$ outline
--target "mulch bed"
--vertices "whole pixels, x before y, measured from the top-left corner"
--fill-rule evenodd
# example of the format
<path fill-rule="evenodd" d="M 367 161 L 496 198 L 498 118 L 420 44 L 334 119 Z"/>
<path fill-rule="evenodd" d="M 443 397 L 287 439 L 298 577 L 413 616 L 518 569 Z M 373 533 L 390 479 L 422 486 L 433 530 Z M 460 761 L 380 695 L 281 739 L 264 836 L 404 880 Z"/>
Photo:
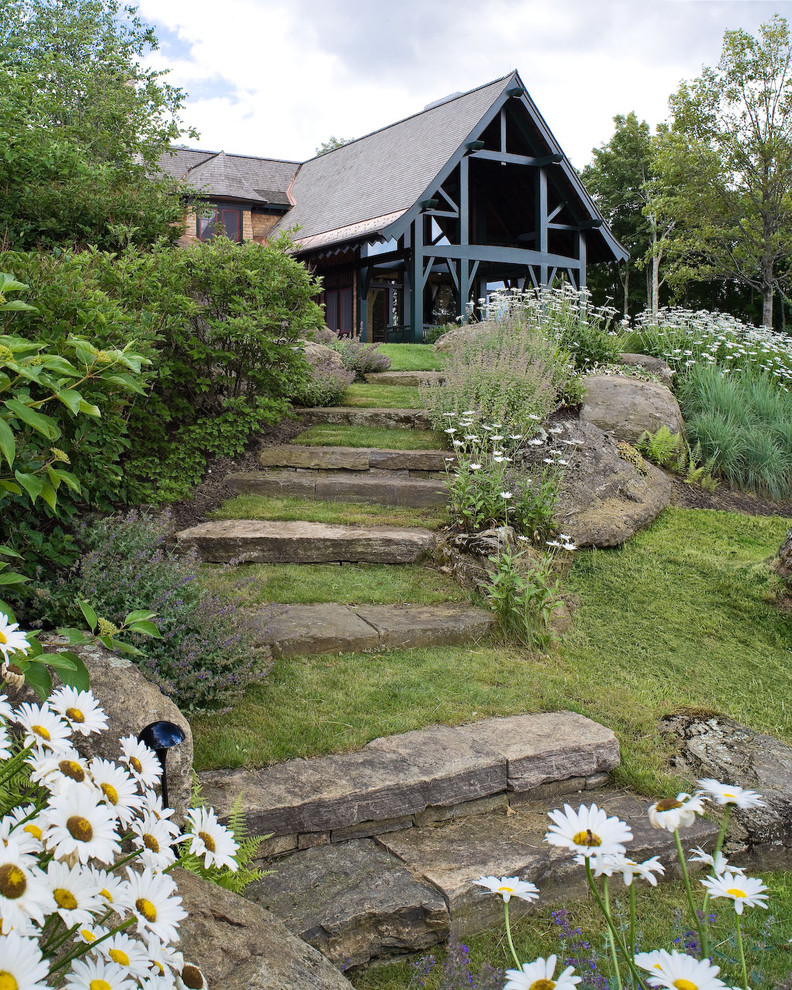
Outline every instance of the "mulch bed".
<path fill-rule="evenodd" d="M 774 501 L 754 494 L 732 489 L 721 482 L 712 494 L 697 486 L 686 484 L 679 476 L 669 475 L 672 483 L 672 505 L 684 508 L 706 509 L 765 516 L 779 516 L 792 519 L 792 499 Z"/>

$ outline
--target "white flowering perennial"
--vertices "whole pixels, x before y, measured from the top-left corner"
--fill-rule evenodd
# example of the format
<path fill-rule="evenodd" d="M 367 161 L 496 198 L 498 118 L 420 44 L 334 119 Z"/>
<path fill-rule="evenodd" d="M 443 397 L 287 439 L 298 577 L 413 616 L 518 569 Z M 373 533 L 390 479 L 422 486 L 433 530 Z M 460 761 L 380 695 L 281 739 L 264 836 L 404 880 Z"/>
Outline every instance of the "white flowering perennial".
<path fill-rule="evenodd" d="M 174 882 L 164 870 L 176 860 L 175 844 L 185 841 L 211 865 L 236 870 L 236 841 L 210 809 L 198 808 L 188 815 L 188 833 L 182 836 L 153 788 L 159 783 L 160 767 L 156 754 L 132 737 L 122 740 L 120 763 L 98 758 L 88 761 L 78 751 L 80 739 L 105 729 L 107 718 L 91 693 L 61 687 L 42 705 L 23 704 L 14 708 L 0 695 L 0 734 L 6 741 L 9 722 L 18 726 L 21 742 L 0 755 L 2 762 L 11 759 L 30 774 L 24 801 L 1 809 L 0 827 L 0 990 L 152 990 L 186 986 L 206 986 L 201 973 L 176 950 L 179 924 L 186 916 Z M 3 625 L 6 646 L 19 633 Z"/>
<path fill-rule="evenodd" d="M 641 863 L 626 856 L 626 845 L 634 838 L 628 824 L 594 804 L 573 809 L 570 805 L 549 812 L 550 826 L 544 837 L 546 842 L 567 851 L 578 865 L 585 866 L 587 883 L 606 921 L 612 971 L 606 985 L 643 987 L 672 990 L 730 990 L 710 956 L 708 908 L 710 898 L 730 901 L 735 924 L 742 989 L 750 990 L 740 918 L 746 908 L 767 908 L 767 888 L 761 880 L 746 876 L 742 868 L 731 866 L 722 851 L 731 808 L 753 808 L 765 806 L 760 794 L 709 779 L 699 781 L 704 790 L 692 795 L 680 794 L 675 798 L 658 801 L 647 810 L 654 827 L 673 832 L 693 923 L 698 930 L 700 956 L 663 949 L 636 952 L 636 916 L 635 881 L 644 880 L 654 888 L 665 868 L 657 855 Z M 483 876 L 473 883 L 503 898 L 507 942 L 517 968 L 506 970 L 504 990 L 573 990 L 582 980 L 570 966 L 556 977 L 557 958 L 553 956 L 522 964 L 513 943 L 509 913 L 510 899 L 517 898 L 531 903 L 540 896 L 537 886 L 519 877 Z M 701 907 L 695 905 L 679 830 L 689 828 L 704 811 L 708 800 L 724 808 L 719 836 L 711 854 L 698 847 L 692 850 L 688 861 L 709 866 L 713 873 L 700 881 L 707 892 Z M 623 925 L 612 915 L 608 881 L 619 876 L 629 891 L 630 925 Z"/>

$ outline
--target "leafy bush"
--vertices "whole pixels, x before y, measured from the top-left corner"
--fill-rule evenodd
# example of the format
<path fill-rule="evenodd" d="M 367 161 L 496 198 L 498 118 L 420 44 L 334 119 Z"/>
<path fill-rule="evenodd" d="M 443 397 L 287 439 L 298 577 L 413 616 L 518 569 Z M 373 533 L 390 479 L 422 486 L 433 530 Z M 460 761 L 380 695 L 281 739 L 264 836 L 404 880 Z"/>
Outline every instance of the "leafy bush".
<path fill-rule="evenodd" d="M 506 433 L 530 434 L 535 429 L 537 419 L 544 420 L 561 399 L 568 381 L 573 376 L 568 354 L 534 328 L 519 328 L 506 323 L 489 322 L 481 325 L 475 334 L 448 354 L 444 382 L 421 385 L 421 393 L 436 429 L 442 426 L 444 418 L 471 410 L 481 419 L 498 422 Z"/>
<path fill-rule="evenodd" d="M 391 365 L 391 359 L 378 351 L 379 343 L 368 344 L 356 339 L 337 339 L 332 345 L 334 349 L 340 353 L 345 367 L 355 373 L 355 380 L 364 381 L 366 374 L 386 371 Z"/>
<path fill-rule="evenodd" d="M 560 581 L 554 574 L 552 559 L 545 555 L 539 563 L 533 560 L 525 564 L 522 559 L 524 555 L 507 548 L 490 560 L 497 566 L 487 593 L 488 603 L 496 614 L 502 631 L 507 637 L 532 648 L 546 649 L 554 637 L 550 625 L 553 611 L 560 598 Z"/>
<path fill-rule="evenodd" d="M 134 658 L 141 671 L 186 711 L 211 709 L 228 704 L 241 694 L 249 682 L 262 676 L 264 653 L 255 647 L 257 623 L 228 601 L 206 590 L 196 576 L 199 562 L 195 554 L 180 555 L 166 545 L 171 528 L 168 515 L 154 516 L 134 511 L 122 517 L 113 516 L 85 525 L 76 535 L 84 552 L 72 574 L 46 588 L 39 588 L 35 600 L 36 611 L 54 624 L 80 620 L 79 600 L 88 599 L 96 612 L 118 626 L 130 609 L 144 608 L 156 613 L 155 623 L 163 638 L 146 641 L 143 655 Z"/>
<path fill-rule="evenodd" d="M 346 368 L 340 368 L 328 359 L 312 363 L 310 380 L 297 383 L 291 390 L 290 397 L 293 404 L 303 407 L 317 407 L 337 405 L 343 397 L 349 386 L 355 379 L 354 372 Z"/>

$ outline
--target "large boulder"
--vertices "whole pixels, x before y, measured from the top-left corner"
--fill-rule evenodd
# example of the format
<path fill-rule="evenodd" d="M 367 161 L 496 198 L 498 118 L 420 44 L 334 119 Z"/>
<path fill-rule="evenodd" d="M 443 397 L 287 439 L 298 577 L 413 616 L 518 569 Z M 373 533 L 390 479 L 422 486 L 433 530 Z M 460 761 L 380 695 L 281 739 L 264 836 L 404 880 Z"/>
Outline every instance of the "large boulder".
<path fill-rule="evenodd" d="M 669 715 L 661 721 L 662 730 L 672 738 L 678 749 L 672 765 L 676 771 L 699 778 L 712 778 L 721 782 L 759 791 L 767 807 L 743 811 L 735 808 L 730 822 L 726 852 L 757 869 L 789 869 L 792 865 L 792 748 L 771 736 L 754 731 L 725 716 L 684 713 Z"/>
<path fill-rule="evenodd" d="M 580 422 L 569 426 L 566 436 L 578 443 L 561 480 L 559 502 L 556 515 L 561 531 L 569 536 L 577 546 L 609 547 L 624 543 L 642 528 L 650 524 L 670 503 L 672 491 L 671 482 L 661 470 L 646 462 L 640 462 L 636 456 L 628 460 L 613 438 L 591 423 Z"/>
<path fill-rule="evenodd" d="M 482 324 L 471 323 L 452 328 L 435 341 L 433 348 L 436 353 L 448 353 L 469 342 L 480 332 Z"/>
<path fill-rule="evenodd" d="M 661 384 L 671 387 L 674 371 L 664 360 L 648 355 L 626 352 L 619 354 L 619 363 L 627 366 L 640 368 L 658 378 Z"/>
<path fill-rule="evenodd" d="M 181 869 L 172 872 L 188 916 L 179 925 L 181 937 L 179 947 L 187 960 L 200 967 L 210 990 L 341 990 L 350 990 L 352 984 L 316 950 L 288 931 L 283 923 L 262 907 Z"/>
<path fill-rule="evenodd" d="M 610 434 L 617 440 L 635 443 L 644 431 L 655 432 L 663 426 L 668 427 L 672 433 L 681 433 L 685 427 L 677 400 L 667 387 L 635 378 L 612 375 L 592 375 L 585 378 L 586 391 L 580 414 L 581 422 L 591 424 Z"/>
<path fill-rule="evenodd" d="M 340 369 L 344 368 L 343 360 L 341 354 L 332 348 L 324 344 L 309 340 L 300 340 L 299 346 L 308 364 L 313 368 L 320 368 L 327 369 L 328 367 Z"/>
<path fill-rule="evenodd" d="M 108 716 L 108 728 L 102 733 L 76 739 L 77 748 L 88 758 L 95 756 L 116 761 L 120 755 L 119 739 L 130 734 L 136 737 L 145 728 L 156 721 L 169 721 L 178 725 L 185 734 L 185 740 L 168 752 L 166 764 L 169 805 L 175 809 L 179 820 L 183 821 L 191 799 L 192 787 L 193 742 L 190 724 L 174 703 L 153 684 L 145 678 L 128 658 L 112 653 L 99 645 L 68 646 L 65 638 L 57 638 L 45 644 L 51 653 L 70 649 L 81 657 L 89 673 L 91 690 Z M 23 688 L 18 697 L 12 696 L 12 700 L 40 701 L 29 688 Z"/>

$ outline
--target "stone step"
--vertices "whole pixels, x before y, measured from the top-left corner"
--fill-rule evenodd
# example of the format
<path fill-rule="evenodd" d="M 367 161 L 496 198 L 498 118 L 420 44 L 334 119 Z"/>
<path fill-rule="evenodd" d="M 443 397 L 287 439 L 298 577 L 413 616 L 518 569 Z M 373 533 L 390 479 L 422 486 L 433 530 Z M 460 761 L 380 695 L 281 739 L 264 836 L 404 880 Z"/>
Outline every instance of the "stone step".
<path fill-rule="evenodd" d="M 371 448 L 333 447 L 317 447 L 289 444 L 264 448 L 259 455 L 259 464 L 265 468 L 280 468 L 354 472 L 385 471 L 406 472 L 410 475 L 420 476 L 429 473 L 441 473 L 456 462 L 455 454 L 445 450 L 394 450 Z"/>
<path fill-rule="evenodd" d="M 443 481 L 375 475 L 349 477 L 336 474 L 318 473 L 311 470 L 272 470 L 231 474 L 225 477 L 225 484 L 235 492 L 265 496 L 297 496 L 308 499 L 418 508 L 423 508 L 446 505 L 448 497 Z"/>
<path fill-rule="evenodd" d="M 546 811 L 567 802 L 575 808 L 593 802 L 629 823 L 634 837 L 627 851 L 637 862 L 658 854 L 666 868 L 665 878 L 676 875 L 674 835 L 651 827 L 647 814 L 647 800 L 623 791 L 588 790 L 557 801 L 509 798 L 509 803 L 476 816 L 456 818 L 442 823 L 305 849 L 277 862 L 276 871 L 247 889 L 245 896 L 269 909 L 289 928 L 337 964 L 350 968 L 395 955 L 420 951 L 454 933 L 460 938 L 503 924 L 502 899 L 473 884 L 481 875 L 518 876 L 539 886 L 540 898 L 533 906 L 514 898 L 510 905 L 513 919 L 545 906 L 562 906 L 587 894 L 583 867 L 573 863 L 573 854 L 542 841 L 550 822 Z M 683 834 L 686 849 L 698 845 L 713 849 L 718 831 L 716 824 L 700 819 Z"/>
<path fill-rule="evenodd" d="M 399 564 L 417 562 L 434 548 L 436 537 L 430 530 L 419 528 L 344 526 L 298 521 L 217 520 L 198 525 L 175 534 L 180 547 L 195 550 L 204 562 L 302 563 L 357 562 Z"/>
<path fill-rule="evenodd" d="M 365 375 L 366 381 L 372 384 L 417 387 L 422 384 L 442 384 L 445 380 L 445 373 L 441 371 L 386 371 L 377 373 L 370 373 Z"/>
<path fill-rule="evenodd" d="M 496 620 L 493 614 L 483 609 L 460 605 L 419 606 L 415 605 L 396 606 L 318 604 L 314 605 L 268 605 L 261 615 L 266 621 L 266 633 L 263 639 L 277 656 L 354 652 L 378 649 L 412 648 L 445 645 L 460 645 L 482 639 L 493 629 Z"/>
<path fill-rule="evenodd" d="M 339 407 L 320 407 L 294 410 L 306 426 L 310 426 L 322 423 L 339 425 L 427 430 L 431 429 L 430 417 L 423 409 Z"/>
<path fill-rule="evenodd" d="M 280 851 L 347 840 L 420 825 L 455 814 L 480 809 L 482 801 L 505 803 L 509 796 L 517 799 L 548 784 L 574 788 L 596 783 L 619 763 L 619 746 L 613 732 L 575 712 L 556 712 L 487 719 L 457 727 L 437 726 L 373 740 L 359 751 L 309 759 L 296 759 L 258 770 L 211 771 L 200 775 L 204 797 L 225 818 L 241 794 L 250 834 L 272 834 L 272 850 Z"/>

